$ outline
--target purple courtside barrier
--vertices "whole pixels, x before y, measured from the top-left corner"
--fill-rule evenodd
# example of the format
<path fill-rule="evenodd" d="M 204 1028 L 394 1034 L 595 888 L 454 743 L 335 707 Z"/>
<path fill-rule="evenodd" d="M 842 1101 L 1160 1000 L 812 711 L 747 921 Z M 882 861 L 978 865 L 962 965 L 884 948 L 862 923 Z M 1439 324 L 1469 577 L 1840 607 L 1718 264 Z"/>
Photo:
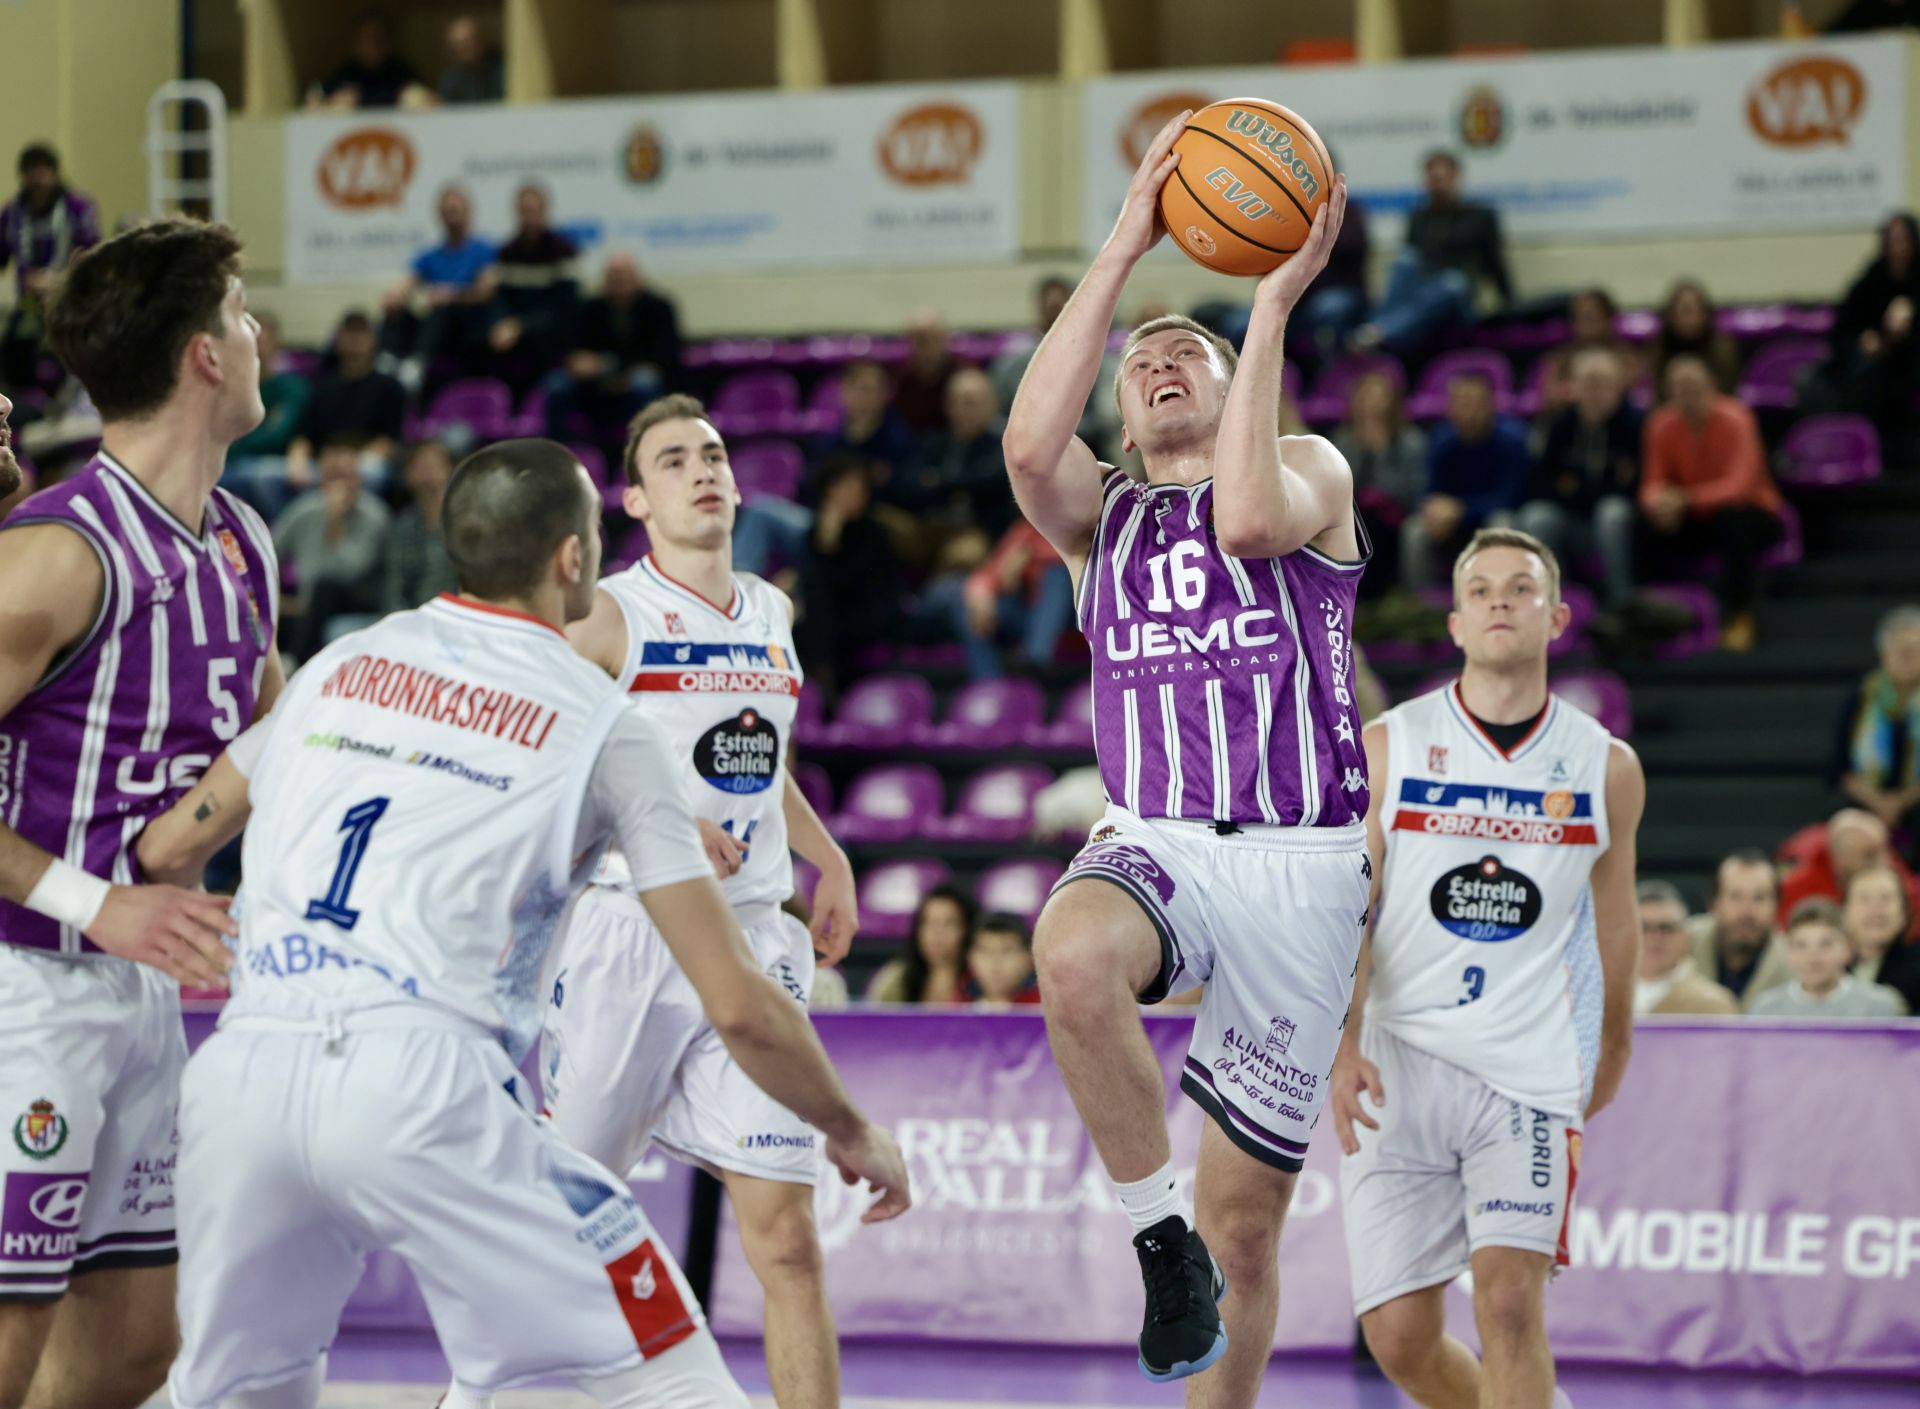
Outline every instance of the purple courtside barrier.
<path fill-rule="evenodd" d="M 1920 1374 L 1920 1130 L 1884 1093 L 1920 1090 L 1920 1023 L 1849 1027 L 1789 1026 L 1750 1019 L 1723 1024 L 1642 1025 L 1620 1099 L 1586 1131 L 1570 1235 L 1575 1264 L 1548 1291 L 1548 1316 L 1556 1350 L 1565 1360 L 1690 1368 Z M 1141 1297 L 1128 1228 L 1052 1063 L 1037 1015 L 916 1012 L 818 1014 L 821 1036 L 863 1108 L 893 1128 L 910 1160 L 917 1205 L 904 1219 L 865 1228 L 857 1220 L 864 1200 L 831 1177 L 821 1180 L 818 1205 L 834 1314 L 843 1336 L 1105 1346 L 1131 1356 Z M 1338 1150 L 1327 1117 L 1318 1129 L 1283 1237 L 1279 1350 L 1346 1354 L 1355 1337 L 1338 1197 Z M 728 1221 L 722 1231 L 710 1317 L 721 1333 L 757 1334 L 761 1300 Z M 1189 1036 L 1189 1019 L 1151 1016 L 1146 1027 L 1167 1074 L 1174 1149 L 1189 1178 L 1203 1116 L 1172 1087 Z M 1465 1291 L 1453 1291 L 1450 1328 L 1471 1340 L 1472 1323 Z"/>

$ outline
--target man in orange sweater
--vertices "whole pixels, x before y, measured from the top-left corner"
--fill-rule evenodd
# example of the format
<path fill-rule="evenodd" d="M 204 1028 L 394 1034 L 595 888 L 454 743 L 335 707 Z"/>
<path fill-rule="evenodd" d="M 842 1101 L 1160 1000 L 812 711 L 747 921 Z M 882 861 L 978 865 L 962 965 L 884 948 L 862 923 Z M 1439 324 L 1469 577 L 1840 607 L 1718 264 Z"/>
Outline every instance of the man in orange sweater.
<path fill-rule="evenodd" d="M 1695 356 L 1678 356 L 1667 365 L 1668 404 L 1654 411 L 1646 421 L 1644 461 L 1639 496 L 1644 525 L 1642 579 L 1686 575 L 1686 561 L 1714 552 L 1724 561 L 1719 594 L 1722 616 L 1722 647 L 1734 651 L 1752 650 L 1755 633 L 1753 606 L 1759 555 L 1781 537 L 1781 497 L 1768 472 L 1763 444 L 1752 412 L 1737 399 L 1719 392 L 1707 365 Z"/>

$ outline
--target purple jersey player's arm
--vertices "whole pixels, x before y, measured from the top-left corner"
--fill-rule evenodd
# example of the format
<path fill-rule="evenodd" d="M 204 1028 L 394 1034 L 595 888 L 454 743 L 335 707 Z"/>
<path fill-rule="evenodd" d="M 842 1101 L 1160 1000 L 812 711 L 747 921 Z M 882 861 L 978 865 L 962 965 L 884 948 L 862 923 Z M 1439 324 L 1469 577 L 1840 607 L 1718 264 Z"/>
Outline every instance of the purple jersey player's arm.
<path fill-rule="evenodd" d="M 1608 850 L 1593 864 L 1591 879 L 1596 934 L 1605 989 L 1600 1051 L 1587 1116 L 1591 1117 L 1612 1101 L 1622 1080 L 1630 1054 L 1633 1022 L 1632 1001 L 1639 962 L 1641 935 L 1638 904 L 1636 900 L 1637 830 L 1644 810 L 1646 787 L 1642 766 L 1632 749 L 1624 741 L 1611 740 L 1606 781 L 1606 797 L 1610 842 Z"/>
<path fill-rule="evenodd" d="M 206 866 L 215 853 L 241 833 L 250 815 L 249 780 L 228 749 L 172 808 L 144 826 L 135 849 L 143 873 L 154 879 L 186 887 L 199 886 Z"/>
<path fill-rule="evenodd" d="M 1133 177 L 1113 232 L 1033 355 L 1013 401 L 1003 439 L 1003 451 L 1015 496 L 1024 515 L 1067 561 L 1077 583 L 1099 519 L 1102 471 L 1092 451 L 1075 433 L 1084 409 L 1095 387 L 1122 292 L 1134 266 L 1166 232 L 1158 213 L 1158 193 L 1179 160 L 1171 151 L 1187 113 L 1182 113 L 1161 129 Z"/>
<path fill-rule="evenodd" d="M 0 536 L 0 720 L 22 708 L 35 685 L 61 656 L 82 642 L 98 611 L 106 587 L 98 558 L 77 532 L 55 524 L 18 526 Z M 226 912 L 226 901 L 163 885 L 114 886 L 79 929 L 102 950 L 158 968 L 184 983 L 206 987 L 223 987 L 230 959 L 220 936 L 236 931 Z M 99 884 L 0 822 L 0 899 L 23 905 L 37 896 L 36 910 L 53 902 L 56 892 L 63 908 L 92 908 L 84 893 Z"/>
<path fill-rule="evenodd" d="M 1372 870 L 1368 926 L 1357 961 L 1349 1011 L 1328 1083 L 1336 1137 L 1346 1154 L 1356 1154 L 1359 1144 L 1352 1128 L 1355 1121 L 1377 1132 L 1379 1125 L 1359 1101 L 1364 1089 L 1375 1106 L 1383 1105 L 1386 1099 L 1377 1065 L 1360 1054 L 1360 1036 L 1370 972 L 1372 921 L 1379 914 L 1385 873 L 1384 782 L 1388 778 L 1389 742 L 1387 725 L 1377 720 L 1361 731 L 1369 778 L 1376 781 L 1369 789 L 1369 808 L 1366 820 L 1369 864 Z"/>
<path fill-rule="evenodd" d="M 1341 454 L 1323 437 L 1279 435 L 1284 336 L 1290 312 L 1326 263 L 1343 220 L 1347 198 L 1344 178 L 1336 180 L 1330 199 L 1316 215 L 1309 236 L 1298 253 L 1260 281 L 1237 371 L 1225 397 L 1213 457 L 1215 522 L 1220 549 L 1237 558 L 1281 557 L 1311 544 L 1332 557 L 1348 562 L 1359 556 L 1351 474 Z"/>

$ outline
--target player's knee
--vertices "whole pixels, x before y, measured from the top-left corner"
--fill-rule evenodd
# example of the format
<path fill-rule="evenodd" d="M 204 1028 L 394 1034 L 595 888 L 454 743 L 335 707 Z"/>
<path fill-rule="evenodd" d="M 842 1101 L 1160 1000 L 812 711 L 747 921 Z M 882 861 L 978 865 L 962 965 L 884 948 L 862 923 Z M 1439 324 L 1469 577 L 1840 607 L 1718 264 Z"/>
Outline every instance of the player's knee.
<path fill-rule="evenodd" d="M 783 1201 L 776 1207 L 757 1215 L 750 1224 L 742 1223 L 742 1241 L 750 1264 L 763 1285 L 771 1281 L 820 1283 L 824 1278 L 824 1263 L 810 1202 Z"/>
<path fill-rule="evenodd" d="M 163 1334 L 148 1338 L 144 1343 L 127 1348 L 124 1359 L 117 1357 L 111 1385 L 98 1401 L 106 1409 L 138 1409 L 163 1388 L 178 1350 L 178 1338 L 170 1328 Z"/>
<path fill-rule="evenodd" d="M 1034 939 L 1035 973 L 1049 1011 L 1057 1015 L 1106 1007 L 1117 995 L 1123 1000 L 1128 999 L 1114 947 L 1108 936 L 1085 925 L 1064 924 L 1044 925 Z"/>
<path fill-rule="evenodd" d="M 1276 1267 L 1280 1217 L 1264 1203 L 1237 1205 L 1212 1211 L 1207 1221 L 1205 1236 L 1209 1249 L 1230 1284 L 1250 1287 L 1272 1276 Z"/>
<path fill-rule="evenodd" d="M 1397 1382 L 1415 1379 L 1436 1349 L 1442 1332 L 1426 1318 L 1394 1314 L 1389 1307 L 1370 1312 L 1362 1318 L 1363 1330 L 1369 1351 L 1384 1373 Z"/>
<path fill-rule="evenodd" d="M 1544 1311 L 1542 1290 L 1536 1278 L 1520 1273 L 1486 1276 L 1476 1272 L 1474 1289 L 1475 1315 L 1483 1340 L 1499 1339 L 1509 1343 L 1527 1340 L 1544 1333 Z"/>

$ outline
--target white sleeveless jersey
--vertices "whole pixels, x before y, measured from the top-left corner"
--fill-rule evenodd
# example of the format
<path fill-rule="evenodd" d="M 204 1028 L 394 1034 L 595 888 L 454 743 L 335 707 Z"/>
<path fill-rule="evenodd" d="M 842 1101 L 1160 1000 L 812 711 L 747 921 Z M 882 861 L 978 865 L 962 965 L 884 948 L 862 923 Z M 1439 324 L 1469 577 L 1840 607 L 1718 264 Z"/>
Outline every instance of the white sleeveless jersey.
<path fill-rule="evenodd" d="M 783 593 L 753 573 L 734 574 L 732 599 L 724 610 L 662 572 L 649 554 L 631 567 L 598 583 L 620 608 L 627 629 L 628 652 L 616 682 L 665 739 L 695 815 L 724 828 L 749 849 L 744 865 L 721 885 L 733 907 L 782 904 L 792 893 L 792 869 L 784 810 L 787 753 L 803 676 L 794 646 L 788 601 Z M 597 883 L 632 888 L 622 856 L 611 850 L 594 878 Z"/>
<path fill-rule="evenodd" d="M 1412 1046 L 1467 1070 L 1510 1099 L 1578 1120 L 1584 1110 L 1597 1058 L 1604 993 L 1590 889 L 1592 865 L 1610 844 L 1605 798 L 1610 736 L 1595 720 L 1554 696 L 1534 730 L 1505 754 L 1486 736 L 1464 708 L 1456 683 L 1388 711 L 1389 777 L 1374 781 L 1386 846 L 1381 905 L 1374 930 L 1366 1018 Z"/>
<path fill-rule="evenodd" d="M 323 1018 L 332 1012 L 418 1001 L 458 1013 L 498 1033 L 517 1061 L 537 1036 L 542 1011 L 541 964 L 569 900 L 584 884 L 608 837 L 604 825 L 589 826 L 584 809 L 596 764 L 618 721 L 620 738 L 642 730 L 640 763 L 667 769 L 665 754 L 630 715 L 624 695 L 553 627 L 527 615 L 444 597 L 333 642 L 291 681 L 263 728 L 269 732 L 248 786 L 254 811 L 245 835 L 240 949 L 227 1017 Z M 649 855 L 675 874 L 649 878 L 654 885 L 687 878 L 689 854 L 701 865 L 684 804 L 667 792 L 659 803 L 664 826 L 677 817 L 684 845 L 659 844 Z"/>

